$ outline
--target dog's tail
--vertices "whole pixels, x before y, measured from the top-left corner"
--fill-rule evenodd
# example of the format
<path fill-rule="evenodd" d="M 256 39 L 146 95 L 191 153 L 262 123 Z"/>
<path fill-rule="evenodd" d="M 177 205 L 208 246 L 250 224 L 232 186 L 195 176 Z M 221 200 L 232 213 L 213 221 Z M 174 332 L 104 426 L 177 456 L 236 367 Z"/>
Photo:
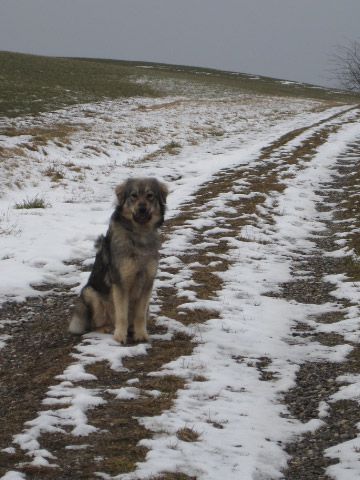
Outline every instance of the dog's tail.
<path fill-rule="evenodd" d="M 69 324 L 69 329 L 68 327 L 69 332 L 75 335 L 81 335 L 90 330 L 91 324 L 91 317 L 89 308 L 84 301 L 84 300 L 81 296 L 76 306 L 72 317 Z"/>

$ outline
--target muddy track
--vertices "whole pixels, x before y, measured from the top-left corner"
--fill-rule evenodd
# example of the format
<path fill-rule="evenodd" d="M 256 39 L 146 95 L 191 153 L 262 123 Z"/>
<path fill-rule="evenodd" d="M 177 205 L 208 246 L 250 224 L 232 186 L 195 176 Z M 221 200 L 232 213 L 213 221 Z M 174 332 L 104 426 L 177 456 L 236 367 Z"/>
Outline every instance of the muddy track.
<path fill-rule="evenodd" d="M 287 446 L 287 451 L 292 457 L 284 477 L 289 480 L 310 480 L 314 479 L 331 480 L 325 473 L 325 469 L 338 461 L 326 456 L 325 451 L 332 446 L 358 437 L 359 431 L 357 426 L 360 420 L 360 414 L 357 402 L 348 400 L 332 401 L 331 396 L 337 392 L 344 383 L 337 382 L 337 376 L 360 373 L 360 348 L 358 343 L 352 343 L 353 349 L 346 361 L 341 363 L 327 362 L 309 362 L 300 367 L 297 377 L 297 385 L 284 396 L 293 417 L 305 422 L 318 417 L 320 402 L 327 402 L 329 410 L 322 427 Z M 324 281 L 323 275 L 341 273 L 346 274 L 350 282 L 360 279 L 359 263 L 353 263 L 349 257 L 337 258 L 326 256 L 327 252 L 338 250 L 336 242 L 339 238 L 338 234 L 346 232 L 349 244 L 359 253 L 359 244 L 355 234 L 350 234 L 349 223 L 358 227 L 358 219 L 354 218 L 354 212 L 358 212 L 358 189 L 360 174 L 358 159 L 360 155 L 360 141 L 348 145 L 348 150 L 339 157 L 332 182 L 323 186 L 324 190 L 320 193 L 324 200 L 317 207 L 322 211 L 336 212 L 333 221 L 326 222 L 326 229 L 317 239 L 318 253 L 310 258 L 302 258 L 297 265 L 299 269 L 307 270 L 310 274 L 310 279 L 306 282 L 295 282 L 283 287 L 289 297 L 305 303 L 318 302 L 318 303 L 335 302 L 331 293 L 334 289 L 334 285 Z M 349 343 L 342 335 L 331 333 L 316 334 L 312 328 L 304 330 L 300 324 L 296 334 L 306 336 L 312 340 L 328 345 L 340 345 Z M 321 324 L 335 324 L 345 319 L 347 309 L 352 304 L 347 300 L 340 298 L 338 311 L 333 314 L 325 314 L 314 319 Z M 310 298 L 306 292 L 311 292 Z"/>
<path fill-rule="evenodd" d="M 41 435 L 40 444 L 54 455 L 57 468 L 43 468 L 29 464 L 29 457 L 19 448 L 12 454 L 0 451 L 0 475 L 11 469 L 25 472 L 28 479 L 90 479 L 98 471 L 113 475 L 134 470 L 136 462 L 145 459 L 146 449 L 138 446 L 138 441 L 153 435 L 138 423 L 137 417 L 157 415 L 171 406 L 179 389 L 184 387 L 186 381 L 172 376 L 156 377 L 149 375 L 170 361 L 190 354 L 195 346 L 188 334 L 180 332 L 174 334 L 171 340 L 153 339 L 147 355 L 128 358 L 124 361 L 125 372 L 112 370 L 107 363 L 96 363 L 86 370 L 98 379 L 78 384 L 85 387 L 98 389 L 107 403 L 87 412 L 89 421 L 98 431 L 85 437 L 75 437 L 69 432 Z M 191 203 L 185 204 L 181 214 L 167 222 L 163 235 L 165 241 L 185 228 L 193 235 L 192 251 L 179 252 L 180 265 L 172 266 L 164 265 L 161 269 L 160 278 L 176 277 L 180 272 L 186 271 L 186 277 L 194 283 L 188 288 L 200 299 L 212 299 L 222 287 L 222 281 L 217 273 L 226 270 L 231 262 L 232 243 L 222 238 L 223 234 L 209 234 L 207 227 L 197 226 L 196 221 L 212 213 L 217 219 L 217 225 L 227 230 L 226 237 L 239 237 L 242 228 L 248 225 L 256 225 L 259 220 L 271 228 L 273 222 L 271 212 L 263 208 L 267 198 L 275 197 L 285 189 L 284 179 L 292 177 L 294 166 L 300 168 L 337 127 L 324 121 L 307 128 L 317 127 L 302 144 L 289 148 L 287 144 L 306 132 L 306 128 L 290 132 L 263 150 L 257 163 L 221 171 L 213 180 L 199 189 Z M 0 350 L 0 379 L 5 401 L 1 407 L 0 434 L 0 450 L 11 446 L 12 436 L 22 431 L 25 422 L 33 419 L 38 411 L 45 408 L 41 403 L 49 387 L 56 382 L 55 378 L 73 361 L 71 354 L 79 341 L 66 333 L 67 320 L 74 297 L 60 286 L 59 291 L 37 298 L 30 299 L 24 304 L 7 304 L 0 312 L 1 318 L 16 322 L 5 326 L 1 333 L 12 335 L 4 349 Z M 188 310 L 181 307 L 189 298 L 181 296 L 175 285 L 159 287 L 156 292 L 156 302 L 160 309 L 158 316 L 170 318 L 185 326 L 203 322 L 217 317 L 219 313 L 206 309 Z M 140 397 L 131 401 L 117 400 L 105 390 L 126 387 L 132 379 L 137 379 L 136 387 L 141 391 Z M 166 334 L 167 326 L 153 317 L 150 326 L 150 335 Z M 258 363 L 259 374 L 269 381 L 265 373 L 267 358 L 259 358 Z M 223 209 L 213 208 L 213 199 L 223 199 Z M 164 479 L 189 478 L 184 475 L 164 474 Z M 154 389 L 161 393 L 155 400 L 149 393 Z M 197 376 L 192 381 L 203 382 L 204 378 Z M 316 478 L 312 477 L 286 477 L 291 478 Z M 249 197 L 241 197 L 251 193 Z"/>

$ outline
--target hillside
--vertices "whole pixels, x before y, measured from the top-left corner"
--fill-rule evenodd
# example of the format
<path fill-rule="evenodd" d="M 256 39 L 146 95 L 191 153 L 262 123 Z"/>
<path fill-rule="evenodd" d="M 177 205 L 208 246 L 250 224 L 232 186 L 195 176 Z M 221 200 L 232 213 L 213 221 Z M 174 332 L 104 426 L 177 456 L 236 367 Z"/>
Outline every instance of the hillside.
<path fill-rule="evenodd" d="M 207 96 L 211 90 L 216 96 L 222 91 L 232 94 L 244 92 L 269 95 L 280 95 L 349 102 L 358 101 L 356 96 L 299 83 L 282 81 L 269 78 L 201 68 L 160 64 L 151 64 L 143 62 L 132 62 L 109 60 L 46 57 L 0 51 L 0 114 L 12 117 L 25 114 L 36 114 L 80 103 L 94 102 L 106 99 L 126 98 L 134 96 L 156 96 L 186 94 L 197 94 L 205 88 Z"/>
<path fill-rule="evenodd" d="M 3 480 L 92 479 L 143 480 L 273 480 L 346 480 L 360 477 L 359 436 L 360 361 L 359 334 L 360 271 L 359 262 L 360 112 L 357 97 L 305 85 L 199 68 L 91 59 L 59 59 L 2 53 L 0 146 L 0 475 Z M 94 257 L 94 240 L 106 230 L 114 205 L 114 187 L 130 176 L 154 176 L 167 183 L 170 191 L 162 234 L 161 261 L 150 306 L 149 343 L 118 344 L 110 334 L 93 332 L 77 338 L 66 331 L 76 297 L 87 279 Z"/>

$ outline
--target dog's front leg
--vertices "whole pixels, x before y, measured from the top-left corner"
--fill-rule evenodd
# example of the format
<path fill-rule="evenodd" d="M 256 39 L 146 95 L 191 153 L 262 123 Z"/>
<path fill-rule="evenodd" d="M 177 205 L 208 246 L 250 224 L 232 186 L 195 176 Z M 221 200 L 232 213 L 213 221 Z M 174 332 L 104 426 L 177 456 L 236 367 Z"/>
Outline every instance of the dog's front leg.
<path fill-rule="evenodd" d="M 115 326 L 114 337 L 119 343 L 126 344 L 127 339 L 128 323 L 128 317 L 129 295 L 126 289 L 120 287 L 114 284 L 112 290 L 112 295 L 114 310 L 114 320 Z"/>
<path fill-rule="evenodd" d="M 141 296 L 138 300 L 135 307 L 134 316 L 134 341 L 148 341 L 149 337 L 147 331 L 146 325 L 147 321 L 149 304 L 151 295 L 152 287 L 144 290 Z"/>

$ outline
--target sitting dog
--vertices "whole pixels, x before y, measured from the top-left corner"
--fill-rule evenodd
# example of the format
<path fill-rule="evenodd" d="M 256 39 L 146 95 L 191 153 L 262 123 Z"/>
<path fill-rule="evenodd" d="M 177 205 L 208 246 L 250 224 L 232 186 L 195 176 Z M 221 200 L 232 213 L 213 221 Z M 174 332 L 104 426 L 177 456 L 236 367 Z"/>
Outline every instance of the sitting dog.
<path fill-rule="evenodd" d="M 160 243 L 158 229 L 163 224 L 168 191 L 166 185 L 153 178 L 130 178 L 115 188 L 118 204 L 111 217 L 109 228 L 105 236 L 100 236 L 96 243 L 97 252 L 92 270 L 86 286 L 82 289 L 79 300 L 69 326 L 69 331 L 74 334 L 82 334 L 90 330 L 107 331 L 114 329 L 114 339 L 123 344 L 127 343 L 128 330 L 132 331 L 134 341 L 148 341 L 148 336 L 146 327 L 150 297 L 158 265 Z"/>

